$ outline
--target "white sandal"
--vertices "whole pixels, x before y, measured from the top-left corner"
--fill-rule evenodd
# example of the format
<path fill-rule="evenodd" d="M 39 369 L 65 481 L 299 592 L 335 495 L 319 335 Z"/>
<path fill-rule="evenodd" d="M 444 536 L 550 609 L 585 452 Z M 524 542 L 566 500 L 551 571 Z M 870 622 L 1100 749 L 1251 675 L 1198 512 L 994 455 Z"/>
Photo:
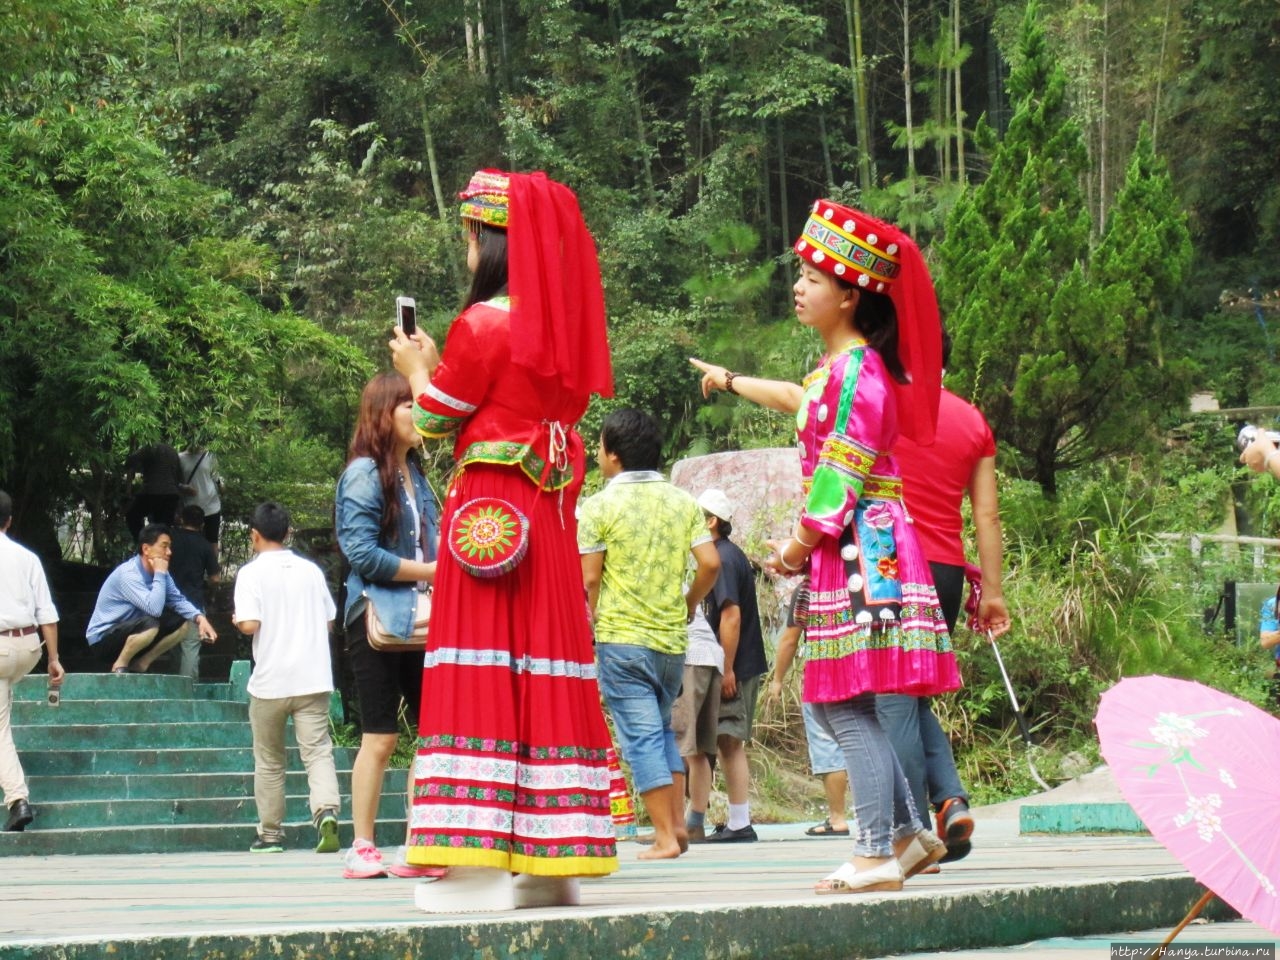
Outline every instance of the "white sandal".
<path fill-rule="evenodd" d="M 903 886 L 903 873 L 898 861 L 893 858 L 876 867 L 865 870 L 858 870 L 852 863 L 846 862 L 815 886 L 815 893 L 821 895 L 857 893 L 879 891 L 894 891 L 901 890 Z"/>
<path fill-rule="evenodd" d="M 577 877 L 519 874 L 514 877 L 515 908 L 530 908 L 564 906 L 576 906 L 580 904 L 580 883 Z"/>
<path fill-rule="evenodd" d="M 929 829 L 923 829 L 913 836 L 909 845 L 898 858 L 904 878 L 910 878 L 922 872 L 942 859 L 947 854 L 947 846 Z"/>
<path fill-rule="evenodd" d="M 415 889 L 415 902 L 418 908 L 429 913 L 508 912 L 517 908 L 512 873 L 494 868 L 456 867 L 450 869 L 445 877 L 438 880 L 419 883 Z"/>

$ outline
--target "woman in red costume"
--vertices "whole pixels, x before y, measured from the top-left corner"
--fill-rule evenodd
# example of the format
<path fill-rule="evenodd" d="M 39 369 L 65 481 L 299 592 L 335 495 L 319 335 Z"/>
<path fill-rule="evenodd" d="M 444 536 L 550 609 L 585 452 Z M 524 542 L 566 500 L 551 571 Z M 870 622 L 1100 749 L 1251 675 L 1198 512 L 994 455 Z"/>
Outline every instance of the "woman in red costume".
<path fill-rule="evenodd" d="M 601 710 L 576 541 L 575 505 L 585 472 L 584 444 L 574 428 L 593 393 L 613 394 L 604 305 L 595 248 L 570 189 L 542 175 L 483 170 L 461 195 L 472 282 L 464 310 L 450 326 L 442 355 L 421 332 L 411 339 L 398 332 L 391 346 L 395 366 L 411 381 L 417 430 L 429 440 L 454 436 L 455 469 L 443 507 L 441 546 L 423 680 L 421 721 L 407 859 L 412 863 L 453 868 L 443 880 L 418 885 L 416 904 L 431 913 L 577 903 L 577 877 L 605 875 L 617 869 L 607 757 L 610 740 Z"/>

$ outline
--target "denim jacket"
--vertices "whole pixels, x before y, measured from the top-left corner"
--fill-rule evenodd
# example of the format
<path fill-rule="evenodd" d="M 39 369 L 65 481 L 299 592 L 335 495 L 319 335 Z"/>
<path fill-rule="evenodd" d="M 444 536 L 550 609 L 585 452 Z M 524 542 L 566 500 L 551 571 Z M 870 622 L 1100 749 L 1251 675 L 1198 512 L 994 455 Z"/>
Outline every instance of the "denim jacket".
<path fill-rule="evenodd" d="M 364 612 L 366 597 L 372 601 L 384 626 L 401 636 L 408 636 L 412 629 L 417 600 L 415 583 L 408 581 L 391 581 L 402 559 L 414 559 L 417 542 L 413 525 L 413 514 L 403 488 L 399 488 L 401 503 L 398 529 L 394 538 L 383 538 L 380 531 L 383 501 L 381 484 L 373 459 L 364 457 L 351 461 L 337 484 L 335 515 L 338 542 L 351 567 L 346 584 L 347 592 L 343 623 L 348 625 Z M 408 470 L 417 496 L 418 511 L 425 524 L 425 561 L 435 560 L 438 523 L 435 502 L 425 479 L 411 460 Z"/>

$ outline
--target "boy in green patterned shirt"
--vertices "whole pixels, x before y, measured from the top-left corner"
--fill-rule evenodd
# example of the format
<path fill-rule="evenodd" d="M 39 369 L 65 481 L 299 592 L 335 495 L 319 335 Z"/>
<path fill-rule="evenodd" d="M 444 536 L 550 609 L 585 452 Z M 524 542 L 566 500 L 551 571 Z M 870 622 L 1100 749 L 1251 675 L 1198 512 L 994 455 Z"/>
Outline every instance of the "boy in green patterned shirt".
<path fill-rule="evenodd" d="M 651 416 L 635 409 L 621 409 L 610 414 L 603 423 L 597 460 L 608 485 L 581 505 L 578 538 L 587 596 L 596 636 L 600 689 L 613 718 L 621 752 L 631 766 L 634 781 L 654 828 L 655 844 L 638 854 L 638 859 L 664 859 L 678 857 L 689 845 L 683 817 L 684 768 L 671 725 L 671 707 L 680 693 L 688 624 L 697 606 L 715 583 L 719 570 L 719 557 L 694 497 L 667 482 L 658 471 L 662 432 Z M 685 573 L 690 552 L 697 566 L 692 583 L 684 590 Z"/>

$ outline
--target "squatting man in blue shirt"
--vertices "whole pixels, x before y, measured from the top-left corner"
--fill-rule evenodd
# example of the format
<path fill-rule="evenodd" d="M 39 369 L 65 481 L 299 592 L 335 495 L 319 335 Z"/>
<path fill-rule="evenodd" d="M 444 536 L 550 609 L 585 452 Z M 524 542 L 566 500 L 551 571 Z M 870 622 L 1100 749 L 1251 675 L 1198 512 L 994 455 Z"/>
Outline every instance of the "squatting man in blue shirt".
<path fill-rule="evenodd" d="M 161 524 L 147 524 L 139 534 L 139 553 L 116 568 L 103 584 L 86 632 L 88 643 L 115 657 L 111 673 L 147 672 L 156 659 L 182 640 L 193 623 L 201 639 L 209 644 L 217 640 L 217 633 L 202 611 L 193 605 L 179 590 L 170 576 L 171 536 L 168 526 Z"/>

